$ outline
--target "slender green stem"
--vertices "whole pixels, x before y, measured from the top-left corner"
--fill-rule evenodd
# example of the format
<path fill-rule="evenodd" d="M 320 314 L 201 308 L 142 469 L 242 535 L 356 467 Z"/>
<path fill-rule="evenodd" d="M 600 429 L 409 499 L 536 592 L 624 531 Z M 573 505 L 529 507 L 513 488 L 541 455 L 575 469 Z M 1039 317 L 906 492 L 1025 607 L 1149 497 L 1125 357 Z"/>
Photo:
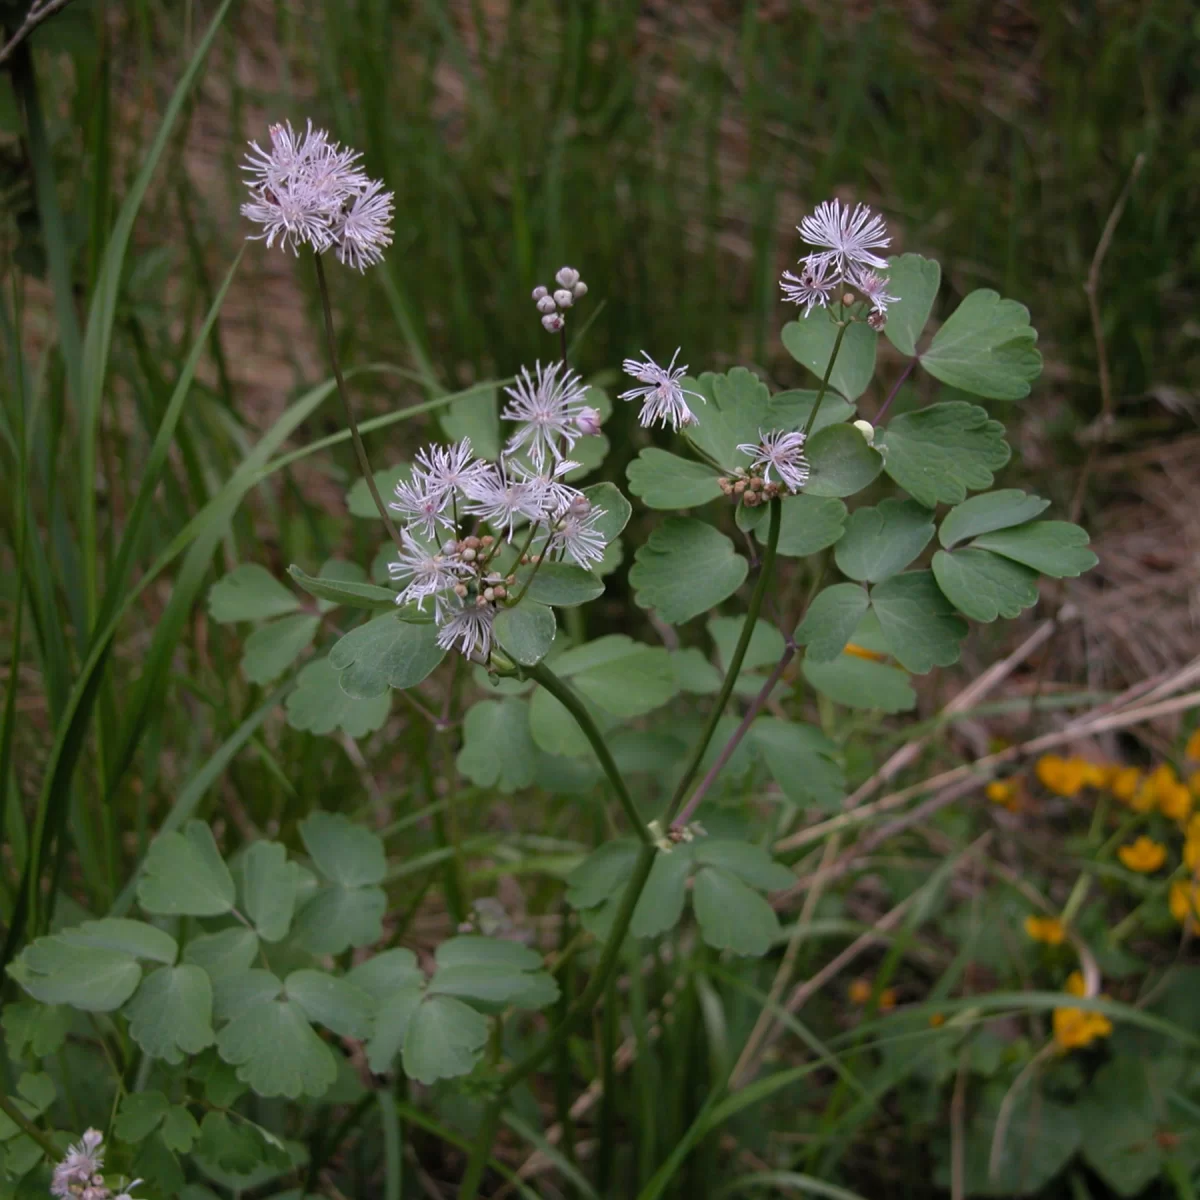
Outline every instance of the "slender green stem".
<path fill-rule="evenodd" d="M 525 674 L 537 682 L 569 711 L 590 743 L 632 826 L 634 834 L 646 845 L 653 845 L 646 825 L 608 748 L 603 736 L 584 705 L 573 689 L 541 662 L 535 666 L 525 668 Z"/>
<path fill-rule="evenodd" d="M 772 575 L 781 525 L 781 500 L 777 496 L 771 500 L 768 538 L 758 579 L 751 598 L 744 624 L 719 693 L 705 726 L 667 808 L 663 821 L 664 825 L 670 824 L 678 812 L 693 780 L 731 695 L 757 622 Z"/>
<path fill-rule="evenodd" d="M 0 1111 L 24 1133 L 36 1142 L 53 1162 L 61 1157 L 61 1152 L 48 1135 L 29 1120 L 25 1116 L 8 1097 L 0 1093 Z"/>
<path fill-rule="evenodd" d="M 812 409 L 803 431 L 806 441 L 812 430 L 820 407 L 828 387 L 832 372 L 846 332 L 851 322 L 847 320 L 840 325 L 833 345 L 829 361 Z"/>
<path fill-rule="evenodd" d="M 459 1200 L 473 1200 L 476 1196 L 508 1093 L 542 1064 L 567 1038 L 580 1020 L 592 1012 L 619 960 L 624 940 L 636 906 L 656 858 L 657 851 L 653 843 L 647 841 L 642 845 L 631 876 L 622 895 L 620 905 L 600 959 L 586 987 L 561 1021 L 542 1043 L 506 1073 L 486 1111 L 458 1195 Z"/>
<path fill-rule="evenodd" d="M 398 530 L 391 518 L 381 498 L 349 400 L 337 350 L 329 292 L 320 252 L 313 252 L 324 321 L 327 345 L 339 397 L 342 404 L 359 466 L 373 501 L 393 542 L 403 551 L 404 547 Z"/>

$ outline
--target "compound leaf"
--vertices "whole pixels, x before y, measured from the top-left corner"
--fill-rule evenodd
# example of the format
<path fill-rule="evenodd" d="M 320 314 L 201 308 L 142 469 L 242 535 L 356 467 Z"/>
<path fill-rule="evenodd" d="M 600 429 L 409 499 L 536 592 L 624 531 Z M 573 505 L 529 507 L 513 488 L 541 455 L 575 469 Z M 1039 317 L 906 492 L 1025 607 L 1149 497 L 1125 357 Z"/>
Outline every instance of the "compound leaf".
<path fill-rule="evenodd" d="M 916 355 L 916 345 L 927 323 L 940 285 L 941 271 L 939 263 L 914 253 L 888 258 L 888 292 L 898 298 L 888 308 L 884 332 L 889 341 L 906 356 Z"/>
<path fill-rule="evenodd" d="M 949 549 L 973 537 L 1031 521 L 1049 506 L 1050 502 L 1035 495 L 1029 495 L 1018 489 L 1002 489 L 973 496 L 950 510 L 943 519 L 939 531 L 939 541 L 944 548 Z"/>
<path fill-rule="evenodd" d="M 172 1064 L 178 1064 L 212 1044 L 214 1037 L 212 1026 L 213 990 L 208 975 L 200 967 L 186 963 L 175 967 L 162 967 L 145 977 L 136 993 L 126 1007 L 130 1034 L 146 1054 Z"/>
<path fill-rule="evenodd" d="M 931 509 L 939 503 L 961 504 L 969 491 L 990 488 L 995 472 L 1007 463 L 1012 453 L 1004 439 L 1004 426 L 990 419 L 984 408 L 961 401 L 949 401 L 899 415 L 875 433 L 875 443 L 884 455 L 883 466 L 889 476 L 915 500 Z"/>
<path fill-rule="evenodd" d="M 300 599 L 259 564 L 247 563 L 239 566 L 216 582 L 209 591 L 208 606 L 210 616 L 219 623 L 263 620 L 295 612 L 300 606 Z"/>
<path fill-rule="evenodd" d="M 1013 618 L 1038 600 L 1037 574 L 1029 568 L 986 550 L 969 547 L 951 552 L 939 551 L 932 557 L 932 571 L 941 591 L 961 613 L 975 620 L 990 622 L 1000 617 Z"/>
<path fill-rule="evenodd" d="M 691 518 L 671 517 L 654 530 L 645 544 L 638 548 L 629 576 L 638 606 L 654 609 L 662 620 L 670 624 L 679 624 L 714 607 L 736 591 L 748 574 L 748 563 L 735 550 L 730 539 L 711 526 Z"/>
<path fill-rule="evenodd" d="M 151 845 L 145 861 L 143 875 L 138 887 L 139 904 L 148 912 L 160 915 L 218 916 L 233 908 L 236 893 L 233 879 L 221 856 L 208 825 L 193 819 L 185 825 L 183 831 L 160 834 Z"/>
<path fill-rule="evenodd" d="M 1037 332 L 1029 325 L 1029 311 L 1016 301 L 1002 299 L 998 293 L 989 289 L 978 289 L 967 296 L 936 333 L 929 347 L 921 357 L 922 366 L 942 382 L 972 394 L 992 399 L 1013 400 L 1028 396 L 1031 382 L 1041 373 L 1042 359 L 1036 347 Z"/>
<path fill-rule="evenodd" d="M 923 675 L 935 666 L 947 666 L 958 660 L 968 625 L 956 615 L 953 605 L 945 597 L 930 571 L 915 571 L 893 576 L 871 589 L 871 605 L 879 621 L 883 635 L 892 654 L 906 669 Z"/>
<path fill-rule="evenodd" d="M 934 535 L 934 522 L 930 511 L 915 501 L 891 498 L 881 501 L 877 506 L 858 509 L 849 516 L 844 534 L 835 547 L 835 561 L 842 573 L 855 580 L 876 583 L 900 572 L 922 552 Z"/>
<path fill-rule="evenodd" d="M 530 731 L 528 704 L 521 698 L 508 697 L 501 700 L 478 702 L 467 711 L 463 729 L 463 744 L 456 760 L 458 770 L 479 787 L 496 787 L 506 794 L 528 787 L 534 780 L 535 748 Z"/>

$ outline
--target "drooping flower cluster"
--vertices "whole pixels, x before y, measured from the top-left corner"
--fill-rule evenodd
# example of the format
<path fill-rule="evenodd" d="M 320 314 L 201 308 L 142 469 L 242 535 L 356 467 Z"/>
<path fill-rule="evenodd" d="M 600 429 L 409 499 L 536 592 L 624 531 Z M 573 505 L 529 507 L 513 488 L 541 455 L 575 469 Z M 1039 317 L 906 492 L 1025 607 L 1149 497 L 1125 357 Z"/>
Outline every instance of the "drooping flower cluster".
<path fill-rule="evenodd" d="M 642 399 L 643 405 L 639 418 L 640 424 L 645 428 L 656 422 L 677 429 L 697 422 L 697 418 L 688 405 L 686 397 L 692 397 L 706 404 L 705 398 L 699 393 L 682 388 L 681 380 L 687 375 L 687 364 L 675 367 L 679 352 L 678 347 L 666 369 L 658 364 L 643 350 L 643 361 L 631 358 L 623 361 L 623 370 L 637 381 L 639 385 L 621 393 L 618 398 L 625 400 Z"/>
<path fill-rule="evenodd" d="M 866 205 L 858 204 L 853 209 L 836 199 L 819 204 L 815 211 L 804 218 L 797 229 L 805 241 L 818 249 L 801 260 L 801 273 L 783 272 L 781 286 L 785 299 L 803 307 L 806 318 L 814 307 L 826 307 L 840 288 L 852 287 L 870 306 L 869 325 L 881 330 L 886 320 L 887 306 L 898 299 L 887 292 L 887 279 L 877 272 L 888 269 L 888 262 L 874 252 L 890 245 L 890 238 L 882 219 Z"/>
<path fill-rule="evenodd" d="M 558 332 L 565 327 L 565 311 L 586 295 L 588 288 L 577 270 L 564 265 L 555 275 L 555 281 L 558 286 L 553 290 L 541 285 L 533 289 L 532 297 L 541 316 L 543 327 L 550 333 Z"/>
<path fill-rule="evenodd" d="M 341 262 L 361 271 L 379 262 L 392 239 L 393 194 L 361 170 L 359 152 L 343 148 L 324 131 L 314 128 L 310 119 L 304 132 L 296 132 L 290 123 L 271 125 L 269 150 L 253 142 L 243 165 L 251 198 L 241 209 L 243 215 L 263 228 L 255 237 L 297 253 L 304 244 L 320 254 L 332 248 Z"/>
<path fill-rule="evenodd" d="M 143 1181 L 135 1180 L 123 1186 L 123 1190 L 114 1194 L 101 1173 L 104 1159 L 103 1135 L 96 1129 L 87 1129 L 80 1142 L 69 1148 L 63 1160 L 55 1166 L 52 1177 L 50 1191 L 53 1196 L 75 1200 L 132 1200 L 130 1192 Z"/>
<path fill-rule="evenodd" d="M 557 438 L 572 446 L 567 430 L 579 436 L 579 408 L 583 393 L 573 376 L 538 366 L 534 378 L 524 373 L 505 416 L 523 421 L 496 464 L 474 457 L 469 438 L 448 447 L 434 445 L 418 453 L 410 478 L 399 483 L 390 507 L 404 518 L 401 552 L 388 568 L 392 579 L 402 586 L 395 601 L 423 610 L 430 599 L 440 646 L 485 661 L 491 652 L 493 620 L 502 607 L 520 600 L 528 581 L 544 560 L 568 560 L 586 569 L 601 561 L 607 541 L 597 524 L 607 514 L 563 478 L 580 464 L 564 457 Z M 517 416 L 514 410 L 526 402 L 541 419 Z"/>

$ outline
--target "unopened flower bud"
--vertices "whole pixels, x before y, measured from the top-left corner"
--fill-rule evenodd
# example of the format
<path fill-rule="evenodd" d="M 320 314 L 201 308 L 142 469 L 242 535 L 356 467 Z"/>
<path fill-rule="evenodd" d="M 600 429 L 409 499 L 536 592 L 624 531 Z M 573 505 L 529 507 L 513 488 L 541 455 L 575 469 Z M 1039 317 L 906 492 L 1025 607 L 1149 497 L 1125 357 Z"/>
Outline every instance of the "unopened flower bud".
<path fill-rule="evenodd" d="M 510 574 L 505 577 L 505 583 L 510 586 L 514 585 L 516 581 L 516 577 L 515 574 Z"/>
<path fill-rule="evenodd" d="M 578 271 L 568 266 L 564 266 L 556 273 L 555 278 L 556 282 L 563 288 L 571 288 L 579 281 L 580 276 Z"/>
<path fill-rule="evenodd" d="M 571 307 L 574 301 L 574 297 L 572 291 L 567 289 L 558 289 L 553 294 L 553 298 L 559 308 L 567 308 Z"/>
<path fill-rule="evenodd" d="M 733 489 L 734 493 L 740 496 L 746 491 L 746 487 L 747 485 L 745 480 L 737 480 L 733 485 Z"/>
<path fill-rule="evenodd" d="M 492 590 L 495 598 L 504 599 L 507 595 L 507 588 L 503 585 L 497 584 Z"/>
<path fill-rule="evenodd" d="M 483 594 L 481 594 L 476 597 L 476 604 L 477 608 L 485 608 L 488 602 Z"/>
<path fill-rule="evenodd" d="M 886 324 L 886 314 L 874 311 L 868 315 L 867 322 L 869 327 L 877 332 L 882 331 Z"/>
<path fill-rule="evenodd" d="M 870 422 L 861 419 L 853 422 L 853 426 L 858 430 L 869 444 L 873 444 L 874 428 Z"/>
<path fill-rule="evenodd" d="M 458 543 L 453 540 L 449 540 L 443 546 L 443 553 L 447 555 L 452 555 L 456 553 L 458 549 Z"/>
<path fill-rule="evenodd" d="M 573 284 L 572 291 L 573 295 L 576 300 L 582 299 L 587 294 L 588 290 L 586 283 L 581 280 Z"/>
<path fill-rule="evenodd" d="M 542 324 L 547 331 L 552 333 L 560 331 L 564 327 L 565 322 L 561 315 L 557 313 L 550 313 L 542 316 Z"/>
<path fill-rule="evenodd" d="M 545 292 L 542 288 L 543 294 L 537 301 L 537 308 L 540 313 L 547 314 L 555 313 L 557 307 L 555 299 Z"/>
<path fill-rule="evenodd" d="M 548 289 L 544 286 L 539 285 L 533 289 L 532 297 L 535 302 L 539 302 L 548 295 Z"/>
<path fill-rule="evenodd" d="M 484 547 L 490 547 L 494 542 L 494 536 L 487 534 L 480 539 L 481 543 Z"/>
<path fill-rule="evenodd" d="M 466 563 L 474 562 L 477 556 L 476 550 L 472 548 L 467 548 L 462 551 L 461 557 Z"/>
<path fill-rule="evenodd" d="M 842 296 L 842 304 L 848 306 L 855 303 L 856 299 L 855 295 L 848 291 Z"/>
<path fill-rule="evenodd" d="M 495 588 L 489 587 L 484 589 L 482 594 L 484 599 L 490 602 L 495 600 L 496 596 Z"/>
<path fill-rule="evenodd" d="M 575 419 L 575 423 L 580 432 L 586 435 L 595 435 L 599 433 L 601 428 L 601 415 L 597 409 L 589 406 L 581 408 Z"/>
<path fill-rule="evenodd" d="M 752 476 L 749 481 L 749 487 L 754 490 L 761 490 L 763 486 L 764 482 L 763 478 L 758 476 Z"/>
<path fill-rule="evenodd" d="M 465 598 L 468 590 L 465 584 L 459 583 L 454 585 L 453 591 L 460 598 Z"/>
<path fill-rule="evenodd" d="M 757 492 L 751 491 L 747 491 L 743 497 L 743 504 L 747 507 L 756 507 L 760 505 L 761 501 L 761 497 Z"/>
<path fill-rule="evenodd" d="M 469 535 L 464 541 L 465 546 L 472 549 L 478 549 L 481 543 L 480 538 L 474 535 Z"/>

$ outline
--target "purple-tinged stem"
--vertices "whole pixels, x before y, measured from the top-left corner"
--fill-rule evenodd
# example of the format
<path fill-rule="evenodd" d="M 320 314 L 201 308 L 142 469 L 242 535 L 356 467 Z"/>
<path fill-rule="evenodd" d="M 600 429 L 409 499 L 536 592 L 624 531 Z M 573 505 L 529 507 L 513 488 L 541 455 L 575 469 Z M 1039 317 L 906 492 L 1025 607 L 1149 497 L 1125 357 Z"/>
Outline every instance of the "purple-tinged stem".
<path fill-rule="evenodd" d="M 880 409 L 875 415 L 873 423 L 877 425 L 882 421 L 899 390 L 909 377 L 919 360 L 915 356 L 909 360 L 904 370 L 896 381 Z"/>

